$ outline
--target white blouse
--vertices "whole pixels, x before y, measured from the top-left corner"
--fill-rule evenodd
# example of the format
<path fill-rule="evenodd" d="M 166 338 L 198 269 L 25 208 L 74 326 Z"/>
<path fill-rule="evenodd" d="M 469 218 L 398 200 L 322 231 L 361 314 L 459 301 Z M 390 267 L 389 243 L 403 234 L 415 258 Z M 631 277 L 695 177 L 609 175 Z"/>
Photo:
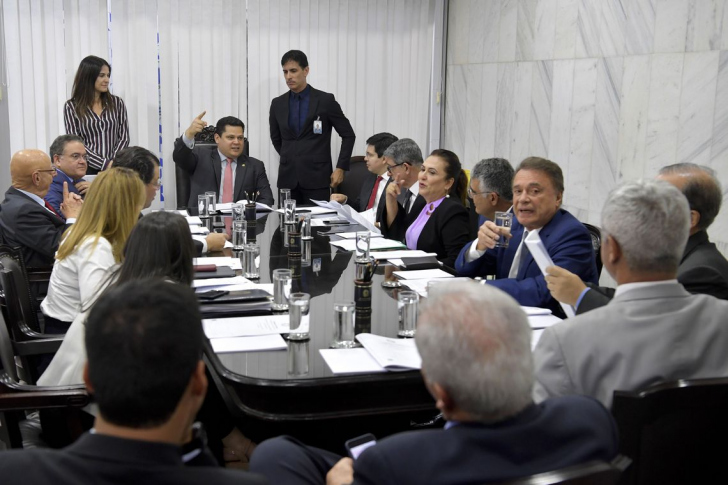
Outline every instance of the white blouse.
<path fill-rule="evenodd" d="M 73 253 L 64 259 L 55 261 L 51 276 L 47 295 L 41 304 L 41 309 L 44 314 L 64 322 L 73 322 L 83 308 L 88 308 L 100 295 L 103 290 L 102 285 L 108 284 L 108 276 L 113 272 L 117 265 L 112 252 L 112 247 L 108 240 L 100 236 L 94 248 L 94 237 L 87 237 L 77 248 Z"/>

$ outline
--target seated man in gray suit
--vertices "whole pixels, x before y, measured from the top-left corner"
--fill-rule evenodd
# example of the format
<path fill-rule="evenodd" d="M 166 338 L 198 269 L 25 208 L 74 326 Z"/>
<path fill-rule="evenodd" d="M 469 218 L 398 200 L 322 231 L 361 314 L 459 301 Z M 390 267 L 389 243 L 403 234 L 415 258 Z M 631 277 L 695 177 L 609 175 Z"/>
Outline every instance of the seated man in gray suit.
<path fill-rule="evenodd" d="M 5 451 L 0 453 L 0 476 L 4 485 L 45 483 L 64 484 L 108 484 L 133 483 L 156 484 L 240 484 L 267 483 L 262 477 L 240 471 L 218 468 L 205 444 L 204 431 L 192 424 L 206 396 L 208 383 L 202 358 L 204 336 L 196 299 L 192 289 L 161 280 L 129 281 L 107 290 L 92 308 L 85 326 L 85 341 L 88 354 L 83 376 L 88 391 L 93 394 L 99 409 L 92 432 L 84 434 L 73 444 L 62 450 L 40 449 Z"/>
<path fill-rule="evenodd" d="M 194 138 L 208 123 L 201 119 L 205 116 L 205 111 L 195 118 L 188 129 L 175 142 L 173 157 L 174 162 L 190 174 L 190 197 L 187 205 L 190 214 L 198 215 L 197 199 L 199 195 L 209 191 L 217 192 L 217 203 L 226 203 L 255 198 L 259 202 L 271 206 L 274 200 L 263 162 L 243 154 L 245 143 L 243 122 L 239 119 L 231 116 L 221 118 L 217 123 L 214 138 L 217 146 L 195 146 Z"/>
<path fill-rule="evenodd" d="M 677 278 L 687 291 L 694 294 L 708 294 L 728 301 L 728 262 L 708 237 L 707 230 L 719 212 L 723 198 L 721 186 L 712 169 L 690 163 L 679 163 L 662 168 L 657 178 L 668 182 L 680 189 L 687 199 L 690 207 L 690 235 L 682 255 L 678 269 Z M 562 268 L 553 268 L 547 280 L 552 295 L 558 300 L 574 306 L 578 314 L 606 305 L 614 295 L 614 289 L 592 285 L 585 285 L 579 277 Z"/>
<path fill-rule="evenodd" d="M 534 351 L 537 382 L 534 391 L 535 399 L 574 394 L 591 396 L 610 407 L 614 390 L 638 390 L 660 382 L 682 379 L 728 377 L 728 327 L 725 317 L 728 312 L 728 302 L 706 295 L 691 295 L 677 280 L 678 267 L 690 228 L 690 210 L 686 199 L 677 188 L 667 182 L 655 180 L 625 183 L 611 192 L 602 211 L 603 240 L 601 257 L 605 268 L 618 284 L 615 296 L 607 305 L 559 323 L 545 330 Z"/>
<path fill-rule="evenodd" d="M 300 484 L 446 484 L 500 482 L 592 460 L 611 460 L 617 452 L 617 438 L 613 421 L 607 410 L 593 399 L 577 396 L 548 400 L 538 405 L 532 402 L 533 366 L 531 351 L 531 331 L 526 316 L 515 300 L 500 290 L 470 282 L 437 286 L 424 305 L 418 323 L 416 342 L 422 361 L 422 373 L 425 383 L 447 422 L 445 428 L 411 431 L 390 436 L 367 448 L 353 461 L 322 450 L 310 448 L 290 437 L 280 437 L 261 443 L 252 456 L 251 471 L 265 475 L 273 483 Z"/>

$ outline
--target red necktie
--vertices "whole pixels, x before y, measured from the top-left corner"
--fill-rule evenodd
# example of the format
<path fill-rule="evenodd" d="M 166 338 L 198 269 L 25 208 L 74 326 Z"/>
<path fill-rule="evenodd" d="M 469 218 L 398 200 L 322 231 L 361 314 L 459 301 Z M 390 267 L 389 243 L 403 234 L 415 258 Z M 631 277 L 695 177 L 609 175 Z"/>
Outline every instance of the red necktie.
<path fill-rule="evenodd" d="M 384 179 L 380 176 L 377 176 L 371 195 L 366 208 L 368 210 L 372 208 L 373 208 L 378 190 L 378 189 L 380 182 Z"/>
<path fill-rule="evenodd" d="M 63 217 L 58 214 L 54 209 L 48 202 L 44 200 L 45 207 L 51 212 L 60 218 L 63 219 Z"/>
<path fill-rule="evenodd" d="M 229 158 L 227 158 L 227 164 L 225 168 L 224 181 L 223 185 L 222 198 L 222 203 L 229 203 L 233 202 L 233 183 L 232 160 Z"/>

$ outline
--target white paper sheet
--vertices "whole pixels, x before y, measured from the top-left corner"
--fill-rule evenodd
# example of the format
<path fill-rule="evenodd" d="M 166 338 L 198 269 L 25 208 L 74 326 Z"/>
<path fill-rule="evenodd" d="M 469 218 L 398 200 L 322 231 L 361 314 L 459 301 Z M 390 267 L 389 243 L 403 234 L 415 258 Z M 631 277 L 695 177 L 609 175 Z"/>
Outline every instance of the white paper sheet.
<path fill-rule="evenodd" d="M 537 232 L 531 232 L 524 241 L 537 264 L 545 277 L 547 274 L 546 268 L 554 265 L 554 264 L 547 251 Z M 568 319 L 575 316 L 575 311 L 569 304 L 560 303 L 561 306 L 565 313 Z"/>
<path fill-rule="evenodd" d="M 227 257 L 200 257 L 193 259 L 193 264 L 198 265 L 213 264 L 219 267 L 222 266 L 226 266 L 231 268 L 234 270 L 242 270 L 241 262 L 239 258 Z"/>
<path fill-rule="evenodd" d="M 322 357 L 328 366 L 335 375 L 370 373 L 377 373 L 386 372 L 386 369 L 379 365 L 367 350 L 362 348 L 354 348 L 352 349 L 320 349 L 319 351 Z"/>
<path fill-rule="evenodd" d="M 353 231 L 351 232 L 346 232 L 336 233 L 332 234 L 340 237 L 344 239 L 355 239 L 358 233 L 357 231 Z M 384 237 L 380 234 L 370 233 L 370 238 L 379 238 Z"/>
<path fill-rule="evenodd" d="M 290 332 L 289 323 L 291 317 L 287 314 L 276 315 L 205 319 L 202 320 L 204 330 L 207 337 L 211 339 L 248 336 L 277 334 Z M 302 319 L 301 325 L 297 332 L 305 332 L 309 331 L 310 319 L 310 315 L 304 315 Z"/>
<path fill-rule="evenodd" d="M 540 315 L 528 316 L 529 323 L 532 329 L 543 329 L 551 326 L 562 321 L 562 319 L 552 314 L 546 315 Z"/>
<path fill-rule="evenodd" d="M 297 207 L 297 214 L 306 214 L 308 213 L 312 215 L 318 215 L 336 213 L 336 209 L 325 207 L 314 207 L 310 206 L 308 207 Z M 282 214 L 284 213 L 284 209 L 277 209 L 274 211 Z"/>
<path fill-rule="evenodd" d="M 216 203 L 216 210 L 225 213 L 232 213 L 232 203 Z M 256 211 L 272 211 L 273 209 L 269 206 L 260 202 L 256 202 Z M 235 203 L 242 204 L 247 204 L 247 200 L 240 200 Z"/>
<path fill-rule="evenodd" d="M 202 220 L 197 216 L 187 216 L 185 217 L 189 225 L 202 225 Z"/>
<path fill-rule="evenodd" d="M 392 259 L 399 259 L 404 258 L 415 257 L 419 257 L 436 256 L 436 253 L 431 253 L 425 252 L 421 250 L 412 250 L 407 249 L 403 250 L 388 250 L 378 251 L 372 255 L 379 260 L 388 260 L 392 263 Z"/>
<path fill-rule="evenodd" d="M 457 281 L 473 281 L 469 278 L 459 277 L 451 277 L 447 278 L 419 279 L 410 279 L 402 281 L 402 284 L 406 286 L 413 291 L 416 291 L 420 296 L 424 297 L 428 296 L 427 288 L 427 284 L 431 281 L 442 281 L 451 283 Z"/>
<path fill-rule="evenodd" d="M 530 306 L 521 306 L 522 310 L 529 316 L 542 315 L 548 315 L 553 314 L 551 310 L 547 308 L 534 307 Z"/>
<path fill-rule="evenodd" d="M 192 225 L 189 226 L 189 227 L 191 234 L 198 235 L 206 235 L 210 232 L 208 228 L 204 226 Z"/>
<path fill-rule="evenodd" d="M 312 201 L 321 208 L 334 209 L 337 214 L 347 219 L 349 222 L 361 225 L 373 233 L 379 234 L 382 232 L 374 225 L 374 221 L 372 215 L 364 215 L 357 212 L 348 205 L 342 205 L 335 201 L 319 201 L 311 199 Z"/>
<path fill-rule="evenodd" d="M 370 241 L 370 250 L 375 251 L 379 249 L 393 249 L 406 248 L 405 245 L 398 241 L 385 238 L 372 238 Z M 355 251 L 356 247 L 356 239 L 344 239 L 346 240 L 330 241 L 330 244 L 345 250 L 346 251 Z M 377 257 L 377 253 L 373 253 L 372 256 Z"/>
<path fill-rule="evenodd" d="M 169 212 L 181 215 L 185 217 L 186 217 L 190 216 L 187 210 L 174 210 L 156 209 L 151 211 L 152 212 Z M 87 179 L 87 176 L 83 177 Z"/>
<path fill-rule="evenodd" d="M 192 286 L 194 288 L 206 288 L 214 286 L 231 285 L 249 285 L 253 283 L 251 281 L 241 276 L 234 276 L 236 277 L 220 278 L 214 278 L 198 280 L 194 280 Z"/>
<path fill-rule="evenodd" d="M 430 269 L 426 270 L 398 271 L 392 272 L 397 277 L 406 280 L 428 280 L 444 278 L 454 278 L 454 276 L 440 269 Z"/>
<path fill-rule="evenodd" d="M 276 334 L 274 335 L 266 335 L 247 337 L 239 337 L 212 339 L 211 343 L 213 350 L 217 353 L 246 352 L 251 351 L 278 350 L 285 350 L 287 347 L 286 343 L 280 335 Z"/>
<path fill-rule="evenodd" d="M 420 369 L 421 365 L 421 359 L 417 350 L 414 339 L 407 339 L 389 338 L 367 333 L 363 333 L 356 336 L 356 338 L 379 364 L 388 370 L 405 370 Z"/>

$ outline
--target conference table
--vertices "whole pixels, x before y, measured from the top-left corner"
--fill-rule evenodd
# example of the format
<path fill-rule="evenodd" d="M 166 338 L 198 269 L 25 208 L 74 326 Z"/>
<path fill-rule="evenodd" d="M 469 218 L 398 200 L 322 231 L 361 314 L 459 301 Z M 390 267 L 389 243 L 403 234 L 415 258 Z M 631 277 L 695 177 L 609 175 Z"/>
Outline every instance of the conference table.
<path fill-rule="evenodd" d="M 354 299 L 355 259 L 352 252 L 344 252 L 329 244 L 329 228 L 314 227 L 310 264 L 288 256 L 281 221 L 283 215 L 273 212 L 259 215 L 254 229 L 248 228 L 249 237 L 254 233 L 260 246 L 260 283 L 271 283 L 273 270 L 277 268 L 294 268 L 292 291 L 310 293 L 310 339 L 306 341 L 287 341 L 287 350 L 225 353 L 215 353 L 208 339 L 205 343 L 205 359 L 211 378 L 240 428 L 257 440 L 281 434 L 293 435 L 310 444 L 341 452 L 344 440 L 369 432 L 378 437 L 427 425 L 438 413 L 419 371 L 405 371 L 348 375 L 333 375 L 318 350 L 328 348 L 332 340 L 334 302 Z M 372 281 L 372 312 L 370 333 L 395 338 L 398 326 L 397 289 L 383 288 L 385 267 L 379 267 Z M 356 230 L 358 226 L 349 226 L 350 231 Z M 442 426 L 441 421 L 430 425 Z"/>

